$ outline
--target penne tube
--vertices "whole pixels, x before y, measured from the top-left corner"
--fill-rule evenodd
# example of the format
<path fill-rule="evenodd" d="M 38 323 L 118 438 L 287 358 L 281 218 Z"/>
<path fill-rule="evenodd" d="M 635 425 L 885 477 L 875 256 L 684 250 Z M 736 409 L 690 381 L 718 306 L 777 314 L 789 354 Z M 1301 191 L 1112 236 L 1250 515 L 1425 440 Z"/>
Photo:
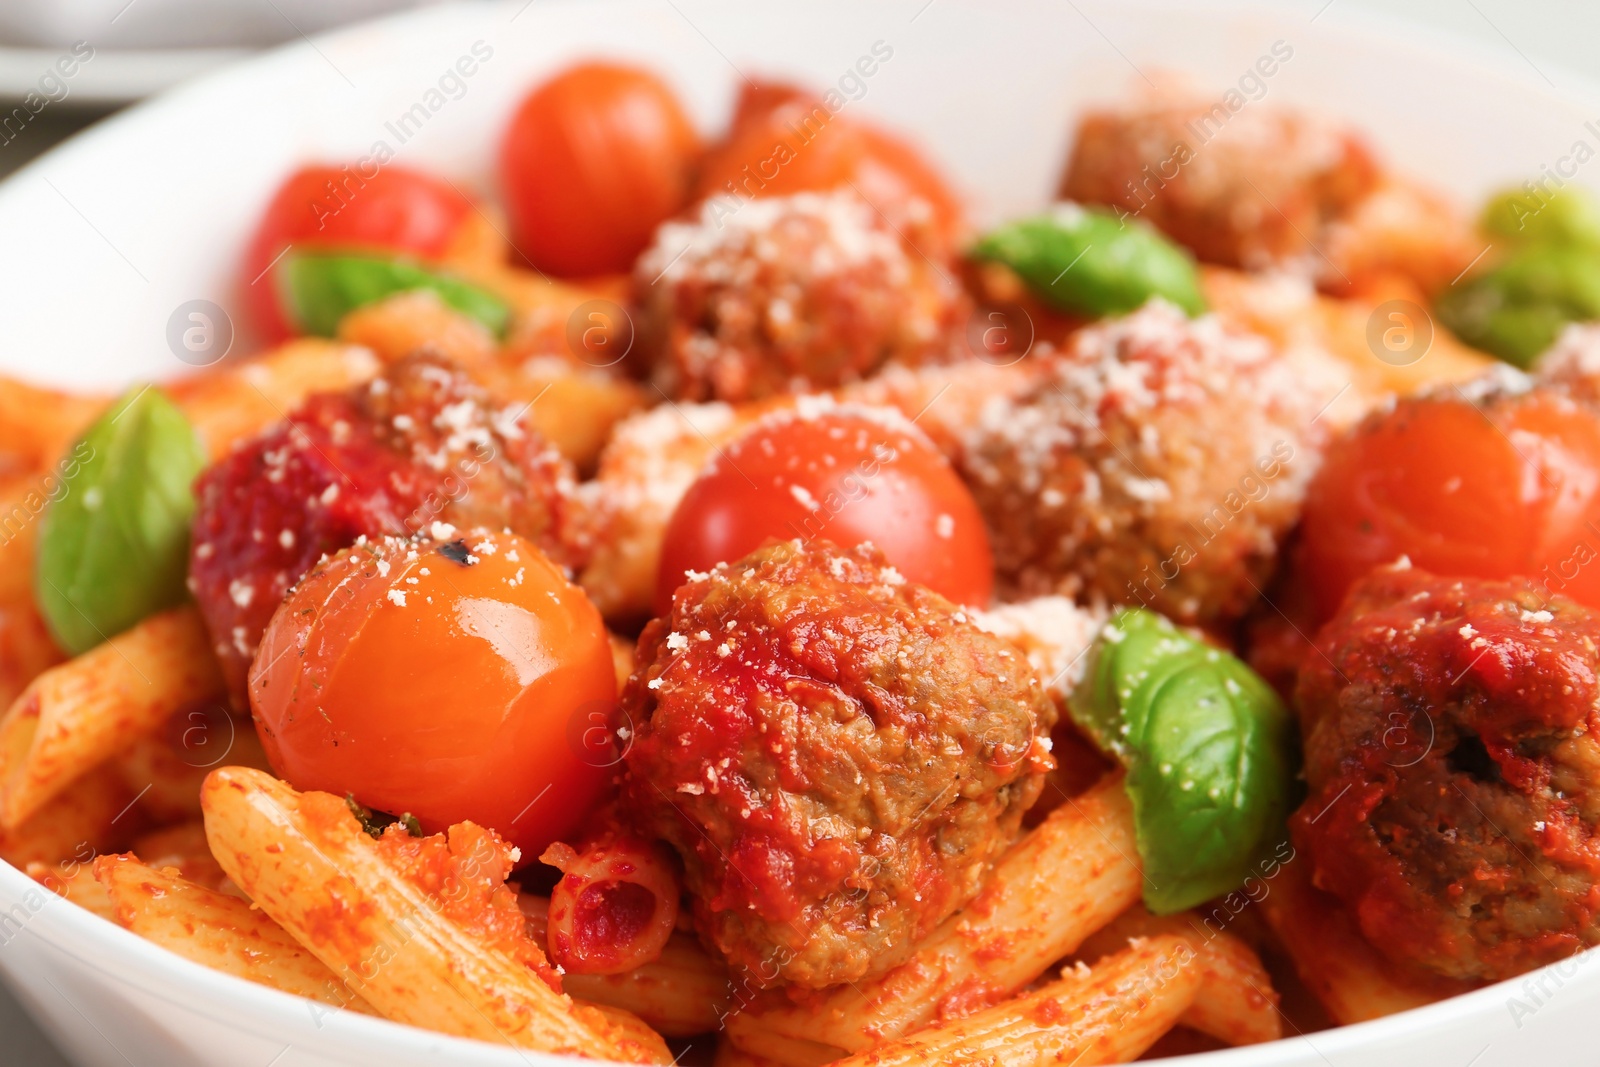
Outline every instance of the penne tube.
<path fill-rule="evenodd" d="M 109 894 L 96 878 L 92 862 L 68 861 L 51 864 L 31 862 L 26 865 L 25 874 L 59 896 L 111 922 L 115 922 L 116 918 Z"/>
<path fill-rule="evenodd" d="M 369 349 L 387 364 L 421 350 L 433 351 L 465 367 L 476 368 L 486 365 L 495 355 L 496 341 L 486 326 L 451 308 L 434 291 L 423 289 L 399 293 L 353 310 L 340 321 L 338 331 L 339 340 Z"/>
<path fill-rule="evenodd" d="M 198 701 L 218 701 L 224 698 L 223 682 L 203 624 L 194 608 L 185 606 L 155 615 L 88 652 L 40 674 L 10 706 L 0 723 L 0 826 L 16 828 L 84 774 L 123 749 L 134 738 L 157 731 L 179 709 Z"/>
<path fill-rule="evenodd" d="M 911 1033 L 936 1018 L 962 1014 L 1027 985 L 1140 898 L 1142 884 L 1134 836 L 1131 807 L 1119 774 L 1112 774 L 1084 794 L 1061 805 L 1001 858 L 979 897 L 932 932 L 906 961 L 877 978 L 832 989 L 796 1005 L 766 997 L 741 1014 L 734 1034 L 744 1047 L 771 1056 L 749 1040 L 759 1030 L 852 1052 Z"/>
<path fill-rule="evenodd" d="M 0 376 L 0 456 L 25 469 L 45 469 L 64 461 L 72 443 L 105 408 L 111 398 L 91 394 L 69 393 L 31 385 L 10 377 Z"/>
<path fill-rule="evenodd" d="M 735 1043 L 725 1036 L 719 1039 L 712 1063 L 712 1067 L 777 1067 L 776 1062 L 739 1048 Z"/>
<path fill-rule="evenodd" d="M 254 902 L 389 1019 L 449 1034 L 544 1051 L 632 1062 L 671 1062 L 662 1041 L 641 1042 L 639 1028 L 617 1026 L 601 1013 L 553 990 L 526 962 L 506 949 L 491 945 L 453 917 L 465 904 L 427 892 L 389 862 L 377 841 L 367 835 L 341 799 L 324 793 L 299 793 L 260 770 L 230 767 L 211 772 L 202 794 L 207 838 L 220 865 Z M 482 862 L 511 864 L 503 847 Z M 464 823 L 455 832 L 487 834 Z"/>
<path fill-rule="evenodd" d="M 0 858 L 21 869 L 34 862 L 55 866 L 90 863 L 99 854 L 116 849 L 140 829 L 140 818 L 131 795 L 114 769 L 101 766 L 80 777 L 52 801 L 15 827 L 0 827 Z"/>
<path fill-rule="evenodd" d="M 113 761 L 131 792 L 139 796 L 139 806 L 155 821 L 162 824 L 200 819 L 200 788 L 209 770 L 221 764 L 270 769 L 252 719 L 231 714 L 224 703 L 193 704 L 178 711 L 161 728 L 130 740 Z"/>
<path fill-rule="evenodd" d="M 575 997 L 596 1004 L 626 1009 L 668 1037 L 714 1032 L 719 1028 L 730 1004 L 729 978 L 725 967 L 708 955 L 691 934 L 675 931 L 656 960 L 625 972 L 611 975 L 584 975 L 569 973 L 563 976 L 563 988 Z M 517 902 L 528 919 L 531 934 L 542 946 L 546 941 L 546 917 L 550 901 L 542 897 L 521 893 Z"/>
<path fill-rule="evenodd" d="M 142 834 L 131 842 L 130 851 L 142 862 L 157 869 L 172 868 L 185 880 L 213 890 L 240 895 L 210 851 L 203 822 L 197 819 Z"/>
<path fill-rule="evenodd" d="M 1191 1003 L 1202 981 L 1200 969 L 1183 963 L 1194 955 L 1184 939 L 1161 936 L 1141 941 L 1089 968 L 1081 968 L 1028 994 L 961 1019 L 932 1026 L 909 1037 L 837 1061 L 837 1067 L 918 1067 L 939 1064 L 984 1064 L 990 1067 L 1041 1067 L 1046 1064 L 1090 1065 L 1124 1063 L 1137 1058 L 1176 1024 Z"/>
<path fill-rule="evenodd" d="M 64 661 L 65 657 L 55 643 L 29 595 L 27 599 L 0 603 L 0 708 L 8 708 L 30 683 L 46 670 Z"/>
<path fill-rule="evenodd" d="M 1438 1001 L 1474 989 L 1473 984 L 1417 974 L 1407 974 L 1385 958 L 1366 939 L 1354 919 L 1334 897 L 1319 890 L 1310 881 L 1310 864 L 1303 855 L 1284 864 L 1259 905 L 1301 980 L 1339 1025 L 1375 1019 Z"/>
<path fill-rule="evenodd" d="M 1277 994 L 1259 957 L 1243 940 L 1224 931 L 1208 931 L 1192 911 L 1163 917 L 1154 915 L 1137 903 L 1089 938 L 1076 955 L 1090 965 L 1121 950 L 1132 940 L 1155 936 L 1170 936 L 1183 939 L 1194 951 L 1196 964 L 1203 980 L 1192 1004 L 1182 1017 L 1181 1024 L 1235 1046 L 1273 1041 L 1283 1037 Z"/>
<path fill-rule="evenodd" d="M 93 865 L 94 876 L 106 892 L 115 922 L 134 933 L 181 956 L 221 972 L 337 1007 L 375 1015 L 370 1005 L 262 911 L 242 900 L 185 880 L 172 868 L 156 869 L 129 855 L 101 856 Z"/>
<path fill-rule="evenodd" d="M 302 338 L 249 359 L 225 363 L 213 371 L 173 383 L 168 392 L 194 426 L 211 460 L 225 456 L 236 444 L 287 418 L 311 393 L 341 391 L 375 377 L 381 366 L 375 354 L 363 347 L 316 338 Z"/>

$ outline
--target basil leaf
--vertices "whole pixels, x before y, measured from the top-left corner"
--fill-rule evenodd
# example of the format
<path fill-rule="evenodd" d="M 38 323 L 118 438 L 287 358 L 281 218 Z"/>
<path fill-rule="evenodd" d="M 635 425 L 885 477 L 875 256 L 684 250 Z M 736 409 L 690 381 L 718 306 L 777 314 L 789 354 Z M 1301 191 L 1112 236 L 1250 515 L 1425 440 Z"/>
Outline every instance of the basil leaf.
<path fill-rule="evenodd" d="M 1550 193 L 1527 194 L 1522 190 L 1506 190 L 1489 199 L 1480 217 L 1480 226 L 1486 235 L 1514 243 L 1541 241 L 1600 249 L 1600 200 L 1587 190 L 1573 185 Z"/>
<path fill-rule="evenodd" d="M 1016 272 L 1039 299 L 1062 311 L 1096 318 L 1136 310 L 1153 297 L 1163 297 L 1192 316 L 1206 311 L 1194 261 L 1186 251 L 1140 220 L 1124 222 L 1109 212 L 1064 202 L 1045 214 L 1009 223 L 984 236 L 972 250 L 973 258 L 1000 262 Z"/>
<path fill-rule="evenodd" d="M 127 393 L 87 430 L 70 454 L 77 458 L 76 470 L 64 479 L 63 493 L 42 516 L 35 566 L 35 598 L 54 638 L 63 649 L 76 655 L 185 598 L 189 526 L 194 507 L 191 485 L 206 461 L 194 430 L 181 411 L 156 389 L 145 385 Z"/>
<path fill-rule="evenodd" d="M 291 320 L 306 334 L 334 337 L 340 320 L 352 310 L 401 292 L 425 289 L 435 292 L 445 304 L 486 326 L 496 337 L 503 337 L 510 320 L 510 306 L 497 296 L 469 282 L 402 258 L 332 253 L 290 253 L 276 271 L 276 282 Z"/>
<path fill-rule="evenodd" d="M 1499 264 L 1471 279 L 1444 290 L 1434 306 L 1441 321 L 1464 342 L 1525 369 L 1552 344 L 1567 323 L 1600 318 L 1600 249 L 1580 245 L 1534 241 L 1516 247 Z"/>
<path fill-rule="evenodd" d="M 1087 674 L 1068 702 L 1073 719 L 1093 740 L 1128 769 L 1126 786 L 1133 804 L 1137 840 L 1145 874 L 1144 899 L 1150 910 L 1163 914 L 1182 910 L 1235 888 L 1250 872 L 1254 861 L 1282 832 L 1292 785 L 1288 754 L 1291 733 L 1289 715 L 1274 691 L 1237 658 L 1182 633 L 1165 618 L 1143 609 L 1124 609 L 1103 629 Z"/>

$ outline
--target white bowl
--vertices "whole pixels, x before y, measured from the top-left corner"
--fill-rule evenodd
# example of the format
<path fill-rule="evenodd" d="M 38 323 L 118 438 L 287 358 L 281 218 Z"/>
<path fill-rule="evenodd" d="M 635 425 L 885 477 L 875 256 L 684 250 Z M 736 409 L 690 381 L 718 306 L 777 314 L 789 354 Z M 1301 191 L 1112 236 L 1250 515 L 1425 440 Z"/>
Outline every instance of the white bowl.
<path fill-rule="evenodd" d="M 530 84 L 572 58 L 599 53 L 642 61 L 669 76 L 706 130 L 723 121 L 743 71 L 832 85 L 880 40 L 894 51 L 847 106 L 918 135 L 988 219 L 1036 207 L 1047 198 L 1063 160 L 1073 117 L 1088 103 L 1116 98 L 1159 70 L 1184 71 L 1221 96 L 1278 40 L 1294 53 L 1266 83 L 1266 98 L 1339 113 L 1368 128 L 1395 164 L 1466 197 L 1555 167 L 1579 139 L 1600 147 L 1600 92 L 1544 63 L 1543 75 L 1390 21 L 1358 17 L 1335 6 L 1320 12 L 1149 3 L 1008 4 L 997 12 L 963 0 L 912 0 L 896 5 L 833 0 L 775 7 L 734 0 L 598 0 L 432 8 L 286 48 L 142 104 L 48 154 L 0 187 L 0 293 L 5 293 L 0 370 L 39 381 L 87 388 L 185 371 L 166 343 L 168 317 L 195 297 L 231 304 L 240 246 L 267 196 L 287 170 L 308 159 L 356 160 L 384 139 L 401 162 L 443 173 L 464 188 L 486 188 L 496 138 L 508 111 Z M 61 1046 L 85 1066 L 244 1064 L 277 1067 L 335 1063 L 528 1065 L 555 1059 L 454 1039 L 347 1013 L 323 1015 L 299 999 L 198 967 L 58 899 L 0 863 L 0 973 Z M 1386 1067 L 1593 1063 L 1590 1005 L 1600 1001 L 1599 953 L 1539 973 L 1380 1021 L 1192 1059 L 1216 1067 Z M 389 126 L 480 40 L 494 55 L 402 145 Z"/>

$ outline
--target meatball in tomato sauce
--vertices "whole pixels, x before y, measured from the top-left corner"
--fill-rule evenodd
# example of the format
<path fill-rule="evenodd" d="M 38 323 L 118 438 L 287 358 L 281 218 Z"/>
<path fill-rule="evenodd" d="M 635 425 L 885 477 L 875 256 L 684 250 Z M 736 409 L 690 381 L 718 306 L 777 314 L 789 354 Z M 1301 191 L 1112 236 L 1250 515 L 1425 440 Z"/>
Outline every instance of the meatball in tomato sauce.
<path fill-rule="evenodd" d="M 633 289 L 640 308 L 639 345 L 657 387 L 676 399 L 743 401 L 784 393 L 827 389 L 865 377 L 890 362 L 913 365 L 945 357 L 968 306 L 952 276 L 921 257 L 872 207 L 850 192 L 840 191 L 741 201 L 718 197 L 705 204 L 694 222 L 665 224 L 636 267 Z"/>
<path fill-rule="evenodd" d="M 346 392 L 314 395 L 286 419 L 203 472 L 196 484 L 197 509 L 192 528 L 190 584 L 235 695 L 243 698 L 246 675 L 265 626 L 291 586 L 323 556 L 350 546 L 360 537 L 407 536 L 470 526 L 508 528 L 531 539 L 560 564 L 574 565 L 578 555 L 568 505 L 574 481 L 570 466 L 521 416 L 522 405 L 500 406 L 450 361 L 421 353 L 392 365 L 382 376 Z"/>
<path fill-rule="evenodd" d="M 1354 588 L 1338 614 L 1323 628 L 1298 677 L 1297 700 L 1305 732 L 1307 798 L 1291 824 L 1296 844 L 1310 856 L 1317 884 L 1345 900 L 1370 942 L 1395 961 L 1454 978 L 1498 980 L 1538 967 L 1600 942 L 1600 739 L 1600 680 L 1600 615 L 1563 598 L 1544 599 L 1525 584 L 1469 578 L 1443 578 L 1403 565 L 1374 572 Z"/>
<path fill-rule="evenodd" d="M 1272 267 L 1322 268 L 1316 245 L 1328 221 L 1347 212 L 1377 186 L 1380 174 L 1373 154 L 1355 131 L 1301 112 L 1260 104 L 1232 113 L 1214 99 L 1164 92 L 1116 109 L 1088 113 L 1078 127 L 1074 151 L 1060 189 L 1063 198 L 1116 207 L 1142 217 L 1208 262 L 1256 270 Z"/>
<path fill-rule="evenodd" d="M 969 615 L 935 593 L 905 581 L 870 545 L 848 550 L 779 541 L 682 585 L 668 615 L 645 628 L 622 705 L 638 736 L 627 756 L 626 804 L 647 829 L 670 842 L 683 857 L 698 927 L 706 941 L 759 983 L 779 979 L 813 989 L 857 979 L 890 967 L 927 931 L 975 895 L 986 866 L 1010 843 L 1052 765 L 1047 739 L 1055 711 L 1021 650 L 979 628 Z"/>
<path fill-rule="evenodd" d="M 1323 438 L 1314 416 L 1335 391 L 1303 380 L 1264 339 L 1227 328 L 1213 316 L 1193 320 L 1159 300 L 1131 315 L 1083 329 L 1040 381 L 1021 395 L 991 404 L 967 439 L 963 471 L 986 518 L 1001 582 L 1023 596 L 1057 593 L 1089 602 L 1142 603 L 1187 624 L 1222 625 L 1244 613 L 1268 579 L 1282 538 L 1297 520 L 1307 480 L 1316 463 Z"/>

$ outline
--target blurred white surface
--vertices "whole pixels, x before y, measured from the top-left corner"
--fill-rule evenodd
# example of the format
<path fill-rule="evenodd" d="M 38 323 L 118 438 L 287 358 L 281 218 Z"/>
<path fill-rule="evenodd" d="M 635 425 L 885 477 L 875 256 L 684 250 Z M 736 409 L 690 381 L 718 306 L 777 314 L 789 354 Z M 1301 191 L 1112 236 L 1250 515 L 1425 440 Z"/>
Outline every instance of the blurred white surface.
<path fill-rule="evenodd" d="M 84 39 L 99 49 L 179 49 L 203 47 L 262 47 L 319 32 L 344 24 L 419 5 L 432 0 L 6 0 L 0 4 L 0 41 L 10 45 L 60 49 Z"/>

